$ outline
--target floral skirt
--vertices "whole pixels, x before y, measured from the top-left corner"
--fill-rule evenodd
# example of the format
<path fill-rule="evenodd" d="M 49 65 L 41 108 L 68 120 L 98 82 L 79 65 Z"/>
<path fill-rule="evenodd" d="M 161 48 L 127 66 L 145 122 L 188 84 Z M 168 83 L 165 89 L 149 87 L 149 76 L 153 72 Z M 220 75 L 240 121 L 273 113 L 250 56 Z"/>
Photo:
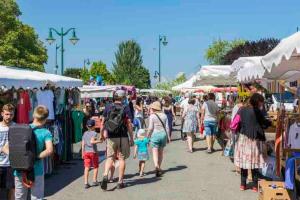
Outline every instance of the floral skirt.
<path fill-rule="evenodd" d="M 244 169 L 259 169 L 264 167 L 265 165 L 265 160 L 263 155 L 264 153 L 264 142 L 256 140 L 251 139 L 246 136 L 242 134 L 239 134 L 239 137 L 237 142 L 235 146 L 234 158 L 234 162 L 237 167 Z"/>

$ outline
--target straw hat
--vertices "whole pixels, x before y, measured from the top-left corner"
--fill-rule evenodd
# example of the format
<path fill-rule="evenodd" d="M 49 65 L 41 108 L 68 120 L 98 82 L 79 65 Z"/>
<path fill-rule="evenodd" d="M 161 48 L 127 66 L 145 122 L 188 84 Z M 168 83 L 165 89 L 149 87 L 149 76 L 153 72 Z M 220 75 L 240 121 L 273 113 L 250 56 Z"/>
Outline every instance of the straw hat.
<path fill-rule="evenodd" d="M 158 101 L 153 102 L 150 106 L 150 108 L 156 110 L 157 111 L 161 111 L 162 110 L 161 107 L 161 103 Z"/>

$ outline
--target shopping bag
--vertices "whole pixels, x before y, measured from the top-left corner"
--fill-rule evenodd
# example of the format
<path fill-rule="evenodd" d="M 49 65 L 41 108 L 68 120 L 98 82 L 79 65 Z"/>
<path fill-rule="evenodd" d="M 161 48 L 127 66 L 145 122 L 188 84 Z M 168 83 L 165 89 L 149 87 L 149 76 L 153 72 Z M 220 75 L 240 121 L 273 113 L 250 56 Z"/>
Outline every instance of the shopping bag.
<path fill-rule="evenodd" d="M 224 150 L 224 156 L 229 157 L 233 157 L 234 153 L 234 148 L 232 140 L 229 140 L 226 145 L 225 149 Z"/>

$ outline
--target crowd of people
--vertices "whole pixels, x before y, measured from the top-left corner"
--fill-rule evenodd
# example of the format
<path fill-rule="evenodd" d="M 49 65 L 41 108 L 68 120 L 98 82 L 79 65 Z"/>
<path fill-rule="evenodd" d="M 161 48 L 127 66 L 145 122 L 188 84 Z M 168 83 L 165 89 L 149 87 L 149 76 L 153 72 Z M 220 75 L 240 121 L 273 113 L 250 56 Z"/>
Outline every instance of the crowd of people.
<path fill-rule="evenodd" d="M 124 178 L 126 166 L 126 161 L 130 156 L 130 149 L 134 146 L 133 158 L 138 160 L 139 172 L 140 177 L 143 177 L 146 163 L 149 159 L 149 145 L 152 150 L 152 157 L 155 169 L 155 175 L 160 178 L 163 174 L 162 165 L 164 157 L 164 149 L 171 141 L 174 122 L 176 118 L 175 102 L 172 96 L 160 98 L 145 99 L 140 96 L 133 102 L 122 89 L 114 93 L 113 101 L 100 102 L 95 112 L 95 107 L 91 101 L 85 103 L 85 131 L 82 138 L 82 157 L 84 165 L 84 187 L 87 189 L 91 187 L 100 185 L 103 190 L 107 190 L 108 184 L 114 182 L 114 171 L 118 165 L 119 177 L 117 183 L 117 189 L 125 188 Z M 240 190 L 247 189 L 247 179 L 248 171 L 251 171 L 253 178 L 252 190 L 257 192 L 258 170 L 264 166 L 264 143 L 266 139 L 264 131 L 270 124 L 266 117 L 264 110 L 264 97 L 255 92 L 250 98 L 242 99 L 233 107 L 231 120 L 232 134 L 232 140 L 234 144 L 234 163 L 241 176 Z M 207 142 L 207 154 L 215 153 L 214 145 L 217 138 L 220 109 L 216 102 L 215 94 L 211 93 L 204 95 L 201 99 L 188 93 L 183 95 L 180 102 L 182 129 L 187 145 L 187 151 L 193 154 L 196 133 L 203 132 Z M 3 120 L 0 124 L 0 168 L 1 188 L 7 188 L 9 199 L 27 200 L 28 190 L 25 186 L 20 173 L 10 167 L 8 137 L 9 127 L 13 125 L 14 109 L 13 105 L 7 104 L 2 109 L 1 113 Z M 31 126 L 37 139 L 37 150 L 39 159 L 34 162 L 34 176 L 35 183 L 31 188 L 31 199 L 44 199 L 44 176 L 42 159 L 53 154 L 52 137 L 49 131 L 43 128 L 49 113 L 48 109 L 44 106 L 38 106 L 33 113 L 34 120 Z M 99 157 L 97 145 L 106 142 L 106 158 L 102 181 L 98 182 Z M 89 170 L 93 168 L 93 182 L 89 185 Z M 93 117 L 97 113 L 98 117 Z"/>

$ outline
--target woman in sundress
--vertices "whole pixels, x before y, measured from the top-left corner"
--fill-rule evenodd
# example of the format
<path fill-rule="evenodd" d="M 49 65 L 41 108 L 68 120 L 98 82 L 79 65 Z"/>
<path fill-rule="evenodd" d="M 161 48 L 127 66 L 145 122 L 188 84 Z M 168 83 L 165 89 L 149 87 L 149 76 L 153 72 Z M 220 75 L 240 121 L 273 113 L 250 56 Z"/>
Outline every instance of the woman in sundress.
<path fill-rule="evenodd" d="M 195 134 L 197 130 L 197 128 L 200 122 L 199 117 L 199 112 L 198 108 L 194 105 L 195 103 L 195 99 L 189 99 L 187 108 L 184 110 L 183 115 L 184 120 L 183 129 L 182 131 L 187 134 L 187 138 L 188 152 L 192 153 L 193 151 L 193 145 L 195 137 Z"/>

